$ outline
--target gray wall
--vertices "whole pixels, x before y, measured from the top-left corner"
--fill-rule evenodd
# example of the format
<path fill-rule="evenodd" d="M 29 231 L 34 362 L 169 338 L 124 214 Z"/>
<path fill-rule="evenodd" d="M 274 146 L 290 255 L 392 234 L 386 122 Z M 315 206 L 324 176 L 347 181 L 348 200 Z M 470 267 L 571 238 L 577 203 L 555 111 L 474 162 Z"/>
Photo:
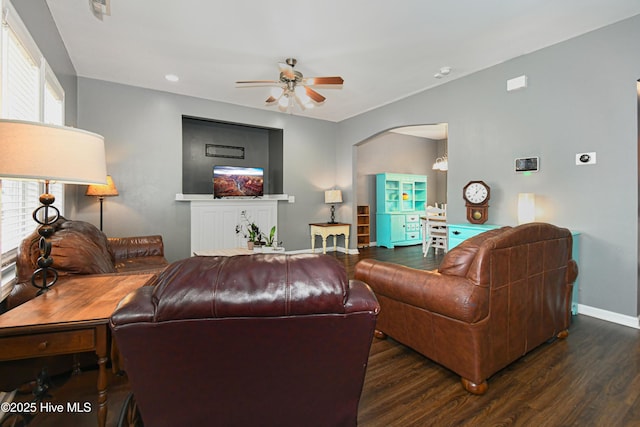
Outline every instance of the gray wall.
<path fill-rule="evenodd" d="M 167 257 L 171 260 L 189 257 L 189 203 L 175 201 L 176 194 L 182 192 L 182 115 L 230 122 L 245 123 L 263 127 L 283 129 L 283 191 L 295 197 L 295 203 L 279 202 L 278 234 L 287 250 L 309 249 L 308 223 L 327 220 L 330 208 L 323 203 L 323 190 L 336 186 L 333 142 L 337 128 L 334 123 L 248 108 L 85 78 L 78 78 L 79 105 L 78 124 L 82 128 L 105 136 L 108 172 L 112 175 L 119 190 L 120 196 L 106 199 L 104 206 L 104 230 L 108 236 L 125 236 L 149 234 L 161 234 L 164 238 Z M 97 223 L 99 216 L 98 205 L 95 200 L 79 194 L 77 198 L 78 212 L 75 218 Z M 338 211 L 337 220 L 349 220 Z"/>
<path fill-rule="evenodd" d="M 518 58 L 339 123 L 337 158 L 352 158 L 355 144 L 390 128 L 415 124 L 445 122 L 449 124 L 448 148 L 450 168 L 448 175 L 448 215 L 452 222 L 465 222 L 465 209 L 460 190 L 469 180 L 482 179 L 492 187 L 488 221 L 495 224 L 516 225 L 516 202 L 518 192 L 534 192 L 537 198 L 538 220 L 551 222 L 581 232 L 580 247 L 579 303 L 629 316 L 638 315 L 637 254 L 637 107 L 636 82 L 640 75 L 640 54 L 637 49 L 640 38 L 640 15 L 611 26 Z M 540 155 L 540 172 L 531 176 L 517 175 L 513 172 L 514 157 Z M 598 162 L 595 166 L 575 166 L 575 153 L 596 150 Z M 528 76 L 528 89 L 506 93 L 506 80 L 523 74 Z M 339 163 L 338 181 L 355 177 L 352 161 L 345 160 Z"/>

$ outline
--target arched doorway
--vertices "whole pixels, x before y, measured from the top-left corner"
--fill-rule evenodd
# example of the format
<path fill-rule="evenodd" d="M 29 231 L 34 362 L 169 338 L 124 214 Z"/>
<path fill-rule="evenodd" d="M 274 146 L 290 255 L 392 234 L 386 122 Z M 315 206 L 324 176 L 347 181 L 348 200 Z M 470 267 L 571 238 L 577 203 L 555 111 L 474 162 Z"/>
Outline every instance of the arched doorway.
<path fill-rule="evenodd" d="M 397 127 L 380 133 L 356 144 L 354 156 L 354 185 L 356 206 L 369 206 L 370 218 L 370 240 L 373 245 L 376 240 L 376 197 L 375 180 L 376 174 L 387 172 L 423 175 L 427 175 L 427 204 L 441 204 L 447 202 L 447 170 L 438 170 L 433 168 L 437 160 L 441 161 L 447 157 L 448 127 L 446 123 Z"/>

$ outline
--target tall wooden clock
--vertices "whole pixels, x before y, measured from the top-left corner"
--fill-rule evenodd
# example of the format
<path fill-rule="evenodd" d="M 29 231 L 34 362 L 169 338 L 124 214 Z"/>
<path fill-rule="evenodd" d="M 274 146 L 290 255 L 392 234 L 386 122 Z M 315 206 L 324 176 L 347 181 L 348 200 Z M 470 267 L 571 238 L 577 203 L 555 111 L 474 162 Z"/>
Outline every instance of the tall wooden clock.
<path fill-rule="evenodd" d="M 477 224 L 484 224 L 488 219 L 488 211 L 490 195 L 490 189 L 488 185 L 482 181 L 471 181 L 463 187 L 463 198 L 464 198 L 467 210 L 467 219 L 470 223 Z"/>

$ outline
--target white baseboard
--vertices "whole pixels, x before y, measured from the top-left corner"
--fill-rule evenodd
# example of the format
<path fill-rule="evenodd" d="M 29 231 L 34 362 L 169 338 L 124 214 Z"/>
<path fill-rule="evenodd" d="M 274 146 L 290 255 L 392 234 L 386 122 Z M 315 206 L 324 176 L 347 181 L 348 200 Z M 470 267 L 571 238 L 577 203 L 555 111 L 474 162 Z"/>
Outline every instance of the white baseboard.
<path fill-rule="evenodd" d="M 578 313 L 610 322 L 633 328 L 640 329 L 640 319 L 636 317 L 621 314 L 601 309 L 580 304 L 578 304 Z"/>

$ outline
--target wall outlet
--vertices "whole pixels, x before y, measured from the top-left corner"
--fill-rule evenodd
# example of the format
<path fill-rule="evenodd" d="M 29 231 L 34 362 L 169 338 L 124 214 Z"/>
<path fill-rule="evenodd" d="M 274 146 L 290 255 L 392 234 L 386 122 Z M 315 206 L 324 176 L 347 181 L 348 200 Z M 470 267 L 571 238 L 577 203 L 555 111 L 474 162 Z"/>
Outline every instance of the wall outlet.
<path fill-rule="evenodd" d="M 577 153 L 576 156 L 576 165 L 591 165 L 596 164 L 596 152 L 588 152 L 586 153 Z"/>
<path fill-rule="evenodd" d="M 295 196 L 291 195 L 292 196 L 288 196 L 288 203 L 295 203 Z"/>

